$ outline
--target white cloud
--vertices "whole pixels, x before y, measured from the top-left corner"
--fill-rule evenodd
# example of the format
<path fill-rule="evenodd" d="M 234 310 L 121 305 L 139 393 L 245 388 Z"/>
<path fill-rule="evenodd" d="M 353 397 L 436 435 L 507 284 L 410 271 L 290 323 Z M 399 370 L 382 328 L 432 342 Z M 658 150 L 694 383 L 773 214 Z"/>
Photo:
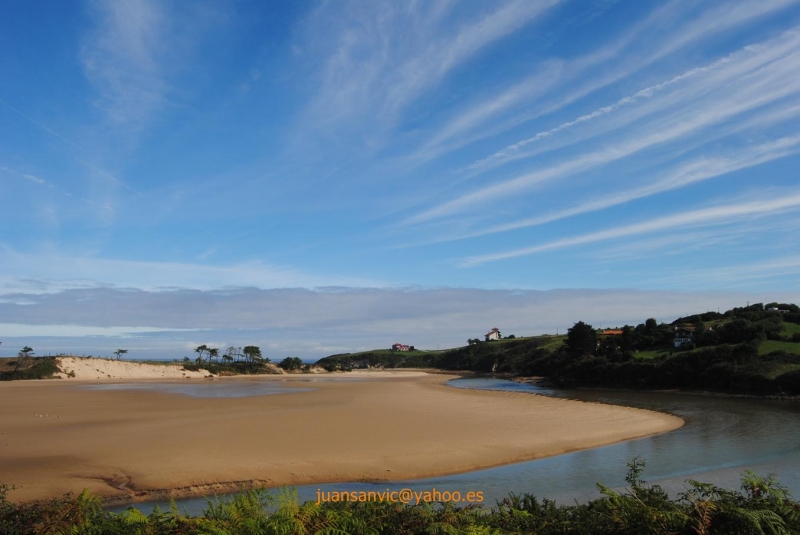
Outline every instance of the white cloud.
<path fill-rule="evenodd" d="M 800 150 L 800 136 L 793 136 L 738 150 L 724 156 L 700 157 L 680 164 L 674 169 L 668 171 L 660 178 L 638 188 L 623 188 L 620 192 L 607 196 L 592 199 L 574 206 L 530 218 L 493 226 L 459 235 L 442 238 L 436 241 L 447 241 L 487 235 L 544 224 L 577 215 L 605 209 L 636 200 L 684 187 L 795 154 Z M 793 114 L 781 112 L 781 119 L 786 119 Z M 795 112 L 800 115 L 800 106 Z"/>
<path fill-rule="evenodd" d="M 763 16 L 773 14 L 793 4 L 797 0 L 777 0 L 769 2 L 727 2 L 725 6 L 712 8 L 692 19 L 686 12 L 691 6 L 677 2 L 671 2 L 656 9 L 643 21 L 626 30 L 610 44 L 574 59 L 558 62 L 558 73 L 551 72 L 553 60 L 544 68 L 544 72 L 529 76 L 528 81 L 549 76 L 548 83 L 527 94 L 518 90 L 525 86 L 527 79 L 502 92 L 463 110 L 441 128 L 411 156 L 415 160 L 431 158 L 486 137 L 491 137 L 524 123 L 559 110 L 593 93 L 648 67 L 663 58 L 689 45 L 709 38 L 718 33 L 751 23 Z M 624 98 L 618 105 L 607 106 L 554 129 L 514 144 L 499 153 L 477 163 L 473 167 L 485 166 L 490 162 L 497 166 L 497 159 L 510 151 L 515 151 L 531 142 L 577 124 L 611 112 L 618 107 L 630 103 Z M 504 118 L 501 114 L 514 106 L 518 108 L 513 116 Z M 633 99 L 649 96 L 646 92 L 640 92 Z M 680 81 L 680 76 L 665 85 Z M 541 97 L 551 92 L 551 99 Z M 495 118 L 494 124 L 484 124 Z M 652 87 L 651 92 L 661 87 Z M 690 71 L 689 76 L 698 74 Z"/>
<path fill-rule="evenodd" d="M 71 256 L 53 253 L 32 254 L 19 252 L 6 248 L 0 258 L 0 295 L 21 292 L 55 292 L 71 288 L 89 288 L 101 286 L 113 286 L 129 288 L 185 288 L 206 289 L 226 286 L 270 288 L 281 287 L 313 287 L 347 285 L 374 286 L 376 282 L 355 278 L 311 275 L 294 269 L 271 265 L 256 261 L 220 266 L 187 263 L 125 260 L 91 257 Z"/>
<path fill-rule="evenodd" d="M 452 20 L 445 21 L 443 15 L 450 13 L 451 4 L 438 2 L 398 6 L 382 3 L 324 4 L 309 18 L 307 35 L 312 42 L 325 43 L 317 47 L 324 51 L 320 89 L 301 123 L 304 132 L 325 125 L 337 124 L 344 119 L 366 119 L 365 129 L 388 128 L 393 125 L 404 108 L 441 82 L 448 74 L 487 46 L 525 27 L 560 0 L 544 0 L 536 2 L 512 0 L 489 12 L 481 12 L 453 28 Z"/>
<path fill-rule="evenodd" d="M 694 278 L 695 280 L 712 277 L 721 284 L 730 283 L 734 285 L 742 283 L 791 275 L 795 275 L 800 267 L 800 256 L 794 255 L 777 258 L 771 257 L 760 261 L 730 266 L 723 266 L 712 269 L 697 269 L 690 272 L 678 270 L 666 277 L 658 277 L 657 282 L 666 282 L 679 283 Z"/>
<path fill-rule="evenodd" d="M 42 179 L 33 175 L 26 174 L 25 176 L 24 174 L 24 178 L 35 183 L 40 184 L 46 184 L 45 180 Z"/>
<path fill-rule="evenodd" d="M 723 134 L 718 133 L 706 134 L 706 138 L 695 139 L 712 126 L 725 124 L 727 132 L 735 132 L 738 128 L 726 124 L 758 108 L 779 103 L 788 96 L 796 96 L 800 89 L 800 80 L 794 67 L 800 59 L 800 31 L 791 31 L 772 41 L 753 47 L 706 68 L 696 69 L 679 77 L 648 88 L 614 104 L 591 113 L 557 127 L 556 131 L 565 129 L 570 125 L 585 123 L 591 118 L 602 116 L 601 110 L 618 109 L 623 101 L 635 102 L 659 88 L 671 86 L 677 81 L 692 82 L 686 87 L 681 87 L 659 99 L 647 98 L 635 116 L 613 126 L 627 126 L 619 139 L 613 139 L 600 148 L 572 155 L 560 162 L 487 186 L 438 204 L 406 219 L 403 224 L 416 224 L 459 213 L 477 205 L 524 193 L 545 182 L 549 182 L 594 169 L 666 143 L 688 143 L 696 145 Z M 510 148 L 498 153 L 494 163 L 534 155 L 538 153 L 521 154 Z M 549 137 L 550 133 L 543 132 L 518 145 Z M 776 123 L 785 120 L 779 115 L 775 115 Z M 641 119 L 638 123 L 630 124 L 631 119 Z M 708 76 L 695 76 L 701 72 Z M 770 125 L 760 124 L 764 129 Z M 662 115 L 652 117 L 657 112 Z"/>
<path fill-rule="evenodd" d="M 743 203 L 714 206 L 657 218 L 638 223 L 556 240 L 542 244 L 499 253 L 468 257 L 462 262 L 466 267 L 559 249 L 637 235 L 660 232 L 683 227 L 723 223 L 738 220 L 743 217 L 776 214 L 800 207 L 800 193 L 794 191 L 777 198 L 752 201 Z"/>
<path fill-rule="evenodd" d="M 90 4 L 95 26 L 85 39 L 81 54 L 85 73 L 99 91 L 101 98 L 100 104 L 110 119 L 117 123 L 139 123 L 163 104 L 167 87 L 161 62 L 164 55 L 169 53 L 166 40 L 171 25 L 163 3 L 152 0 L 93 0 Z"/>
<path fill-rule="evenodd" d="M 65 338 L 88 337 L 112 337 L 123 338 L 145 333 L 173 332 L 195 331 L 192 329 L 173 329 L 153 327 L 116 326 L 106 327 L 64 324 L 58 325 L 47 324 L 43 325 L 36 324 L 0 323 L 0 331 L 4 336 L 19 337 L 56 337 Z"/>

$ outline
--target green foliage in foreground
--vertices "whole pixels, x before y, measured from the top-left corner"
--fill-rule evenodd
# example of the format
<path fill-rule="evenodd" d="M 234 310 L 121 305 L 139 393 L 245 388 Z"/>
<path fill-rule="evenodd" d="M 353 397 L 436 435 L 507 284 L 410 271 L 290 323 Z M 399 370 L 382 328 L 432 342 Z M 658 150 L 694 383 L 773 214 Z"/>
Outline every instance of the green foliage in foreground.
<path fill-rule="evenodd" d="M 800 534 L 800 504 L 771 476 L 764 478 L 748 472 L 743 476 L 741 491 L 726 490 L 709 484 L 688 480 L 686 491 L 671 499 L 658 485 L 649 485 L 641 479 L 644 462 L 635 458 L 629 465 L 626 492 L 618 493 L 602 485 L 597 485 L 604 496 L 585 504 L 561 505 L 526 494 L 512 494 L 492 507 L 467 506 L 462 508 L 448 503 L 405 505 L 387 502 L 298 504 L 296 493 L 286 491 L 276 496 L 264 490 L 248 491 L 230 498 L 210 500 L 202 516 L 192 517 L 180 513 L 174 502 L 168 511 L 156 510 L 147 516 L 132 507 L 122 514 L 103 512 L 99 499 L 85 491 L 75 498 L 70 495 L 44 502 L 16 505 L 6 499 L 7 487 L 0 485 L 0 534 L 70 534 L 77 535 L 124 534 L 157 535 L 223 534 L 240 535 L 275 534 L 467 534 L 478 535 L 522 533 L 547 535 L 574 534 L 643 534 L 710 535 L 714 534 L 761 535 Z"/>

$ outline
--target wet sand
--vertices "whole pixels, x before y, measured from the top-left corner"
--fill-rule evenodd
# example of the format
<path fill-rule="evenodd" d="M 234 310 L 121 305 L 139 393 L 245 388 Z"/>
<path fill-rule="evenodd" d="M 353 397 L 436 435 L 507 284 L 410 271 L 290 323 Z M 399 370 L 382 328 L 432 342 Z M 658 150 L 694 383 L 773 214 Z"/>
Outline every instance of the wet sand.
<path fill-rule="evenodd" d="M 440 476 L 538 458 L 673 430 L 683 425 L 680 418 L 656 412 L 518 393 L 462 390 L 442 384 L 453 376 L 416 373 L 373 372 L 358 374 L 273 376 L 221 378 L 215 381 L 278 381 L 290 388 L 314 388 L 309 392 L 233 398 L 198 398 L 152 391 L 83 389 L 75 379 L 0 383 L 0 482 L 19 487 L 8 494 L 13 501 L 40 499 L 88 488 L 112 503 L 219 493 L 254 486 L 280 486 L 345 481 L 385 481 Z M 346 376 L 365 380 L 335 380 Z"/>

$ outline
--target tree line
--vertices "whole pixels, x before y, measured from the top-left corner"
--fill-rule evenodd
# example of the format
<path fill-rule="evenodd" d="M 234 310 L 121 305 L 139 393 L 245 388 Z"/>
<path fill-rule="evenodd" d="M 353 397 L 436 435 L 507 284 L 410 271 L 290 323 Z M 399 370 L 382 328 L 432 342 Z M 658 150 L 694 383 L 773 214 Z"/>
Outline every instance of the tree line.
<path fill-rule="evenodd" d="M 213 363 L 222 361 L 228 363 L 241 362 L 245 362 L 253 364 L 260 364 L 269 363 L 270 359 L 263 356 L 259 346 L 251 345 L 240 347 L 230 346 L 220 355 L 219 348 L 214 348 L 203 344 L 195 348 L 194 352 L 198 354 L 196 362 L 199 364 L 206 362 Z"/>

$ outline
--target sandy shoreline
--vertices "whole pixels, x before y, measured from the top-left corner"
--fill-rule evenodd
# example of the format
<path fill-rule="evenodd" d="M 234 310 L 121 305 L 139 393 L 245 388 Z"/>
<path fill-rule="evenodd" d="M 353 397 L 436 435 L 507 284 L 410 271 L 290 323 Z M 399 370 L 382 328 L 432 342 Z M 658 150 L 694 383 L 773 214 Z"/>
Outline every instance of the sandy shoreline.
<path fill-rule="evenodd" d="M 176 394 L 131 390 L 86 390 L 75 386 L 93 383 L 75 380 L 25 381 L 0 384 L 0 482 L 19 487 L 8 494 L 13 501 L 42 499 L 87 488 L 115 503 L 219 493 L 254 486 L 273 486 L 354 481 L 387 481 L 441 476 L 539 458 L 669 431 L 684 424 L 680 418 L 650 411 L 507 392 L 460 390 L 442 384 L 452 376 L 417 373 L 368 372 L 346 376 L 371 380 L 328 380 L 334 376 L 291 375 L 227 378 L 223 381 L 279 381 L 286 388 L 314 388 L 309 392 L 234 398 L 197 398 Z"/>

